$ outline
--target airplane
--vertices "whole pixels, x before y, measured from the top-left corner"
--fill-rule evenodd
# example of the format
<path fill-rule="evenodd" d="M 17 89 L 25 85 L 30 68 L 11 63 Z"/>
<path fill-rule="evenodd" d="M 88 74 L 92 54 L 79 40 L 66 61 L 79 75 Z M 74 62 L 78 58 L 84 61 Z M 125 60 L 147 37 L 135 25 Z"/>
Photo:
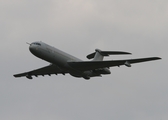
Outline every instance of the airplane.
<path fill-rule="evenodd" d="M 29 79 L 33 79 L 32 75 L 33 76 L 37 77 L 40 75 L 45 76 L 43 75 L 47 75 L 51 76 L 53 74 L 58 75 L 56 74 L 61 74 L 66 75 L 64 74 L 69 74 L 75 77 L 83 78 L 87 80 L 88 80 L 92 77 L 101 77 L 102 75 L 106 75 L 111 74 L 111 72 L 109 68 L 112 67 L 124 65 L 131 68 L 131 64 L 137 63 L 150 61 L 162 59 L 158 57 L 152 57 L 135 59 L 117 60 L 103 61 L 103 58 L 110 55 L 125 55 L 132 54 L 128 52 L 114 51 L 102 51 L 99 49 L 95 49 L 95 52 L 92 53 L 86 56 L 89 59 L 93 59 L 90 61 L 83 61 L 75 57 L 60 50 L 40 41 L 41 42 L 34 42 L 30 44 L 29 49 L 31 53 L 37 57 L 50 63 L 49 65 L 38 69 L 27 72 L 22 73 L 13 75 L 15 77 L 26 77 Z"/>

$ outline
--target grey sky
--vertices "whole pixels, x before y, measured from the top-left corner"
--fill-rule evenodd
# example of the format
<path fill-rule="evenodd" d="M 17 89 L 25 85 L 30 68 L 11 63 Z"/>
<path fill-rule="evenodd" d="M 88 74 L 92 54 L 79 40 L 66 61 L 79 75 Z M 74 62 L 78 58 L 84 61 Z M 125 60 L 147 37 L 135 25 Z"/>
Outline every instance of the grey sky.
<path fill-rule="evenodd" d="M 168 120 L 168 85 L 167 64 L 168 58 L 167 54 L 168 34 L 168 1 L 164 0 L 129 0 L 125 1 L 117 0 L 67 0 L 63 1 L 59 0 L 38 0 L 34 1 L 30 0 L 0 0 L 0 38 L 1 42 L 0 47 L 0 79 L 0 118 L 4 120 L 16 120 L 20 119 L 29 120 L 87 120 L 121 120 L 125 119 L 134 120 Z M 119 68 L 115 67 L 111 69 L 112 74 L 101 78 L 93 78 L 89 81 L 72 77 L 70 75 L 62 76 L 62 75 L 47 77 L 49 76 L 34 78 L 32 81 L 25 78 L 14 79 L 13 74 L 27 71 L 48 65 L 48 63 L 37 58 L 29 52 L 27 42 L 32 42 L 34 41 L 42 41 L 82 59 L 87 61 L 86 55 L 90 54 L 97 48 L 104 50 L 114 50 L 130 52 L 134 54 L 130 56 L 111 56 L 106 59 L 119 59 L 158 56 L 163 60 L 146 63 L 133 65 L 130 69 L 124 66 Z"/>

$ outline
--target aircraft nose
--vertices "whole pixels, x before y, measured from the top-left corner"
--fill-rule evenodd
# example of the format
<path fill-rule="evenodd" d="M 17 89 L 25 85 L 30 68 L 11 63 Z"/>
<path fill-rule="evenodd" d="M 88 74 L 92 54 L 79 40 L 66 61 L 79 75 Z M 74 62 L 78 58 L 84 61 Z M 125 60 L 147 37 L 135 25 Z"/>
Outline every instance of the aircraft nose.
<path fill-rule="evenodd" d="M 31 44 L 30 44 L 29 48 L 30 52 L 32 52 L 33 53 L 35 49 L 35 46 Z"/>

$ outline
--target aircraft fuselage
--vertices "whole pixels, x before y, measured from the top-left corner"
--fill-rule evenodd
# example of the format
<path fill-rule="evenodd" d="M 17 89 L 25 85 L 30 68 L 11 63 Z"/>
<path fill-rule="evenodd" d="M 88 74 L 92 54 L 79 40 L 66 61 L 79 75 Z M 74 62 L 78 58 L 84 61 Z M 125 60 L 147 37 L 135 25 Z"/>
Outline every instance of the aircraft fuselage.
<path fill-rule="evenodd" d="M 68 73 L 69 74 L 75 77 L 82 77 L 86 79 L 90 79 L 90 77 L 93 77 L 100 76 L 103 74 L 111 74 L 109 68 L 112 67 L 124 65 L 128 67 L 131 67 L 131 64 L 139 63 L 144 62 L 162 59 L 159 57 L 150 57 L 133 59 L 119 60 L 113 60 L 103 61 L 104 56 L 115 55 L 128 55 L 132 53 L 120 51 L 102 51 L 99 49 L 95 49 L 95 52 L 92 53 L 86 56 L 89 59 L 93 59 L 90 61 L 83 61 L 73 56 L 55 48 L 42 42 L 34 42 L 30 44 L 29 48 L 30 52 L 36 56 L 37 57 L 46 61 L 50 63 L 50 65 L 37 69 L 23 73 L 15 74 L 14 77 L 26 77 L 29 79 L 33 79 L 32 75 L 37 77 L 40 75 L 44 76 L 45 75 L 58 74 L 62 74 L 64 75 Z"/>
<path fill-rule="evenodd" d="M 69 61 L 73 61 L 77 62 L 78 61 L 83 61 L 79 59 L 58 49 L 48 45 L 42 42 L 35 42 L 31 44 L 30 43 L 29 49 L 32 54 L 46 61 L 56 65 L 61 69 L 65 71 L 66 71 L 73 76 L 78 77 L 82 77 L 86 79 L 90 79 L 88 78 L 96 76 L 101 76 L 101 74 L 110 74 L 110 72 L 108 68 L 102 68 L 96 71 L 97 70 L 93 71 L 92 70 L 88 71 L 80 71 L 71 67 L 68 63 Z"/>

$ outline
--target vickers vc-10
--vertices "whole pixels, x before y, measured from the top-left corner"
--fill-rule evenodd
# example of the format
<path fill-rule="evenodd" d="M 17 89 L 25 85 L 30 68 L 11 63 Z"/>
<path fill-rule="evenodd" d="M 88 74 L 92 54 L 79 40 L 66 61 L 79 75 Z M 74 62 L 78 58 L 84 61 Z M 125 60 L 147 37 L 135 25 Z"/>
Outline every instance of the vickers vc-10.
<path fill-rule="evenodd" d="M 95 52 L 88 55 L 87 56 L 88 59 L 93 59 L 90 61 L 83 61 L 58 49 L 46 44 L 42 42 L 34 42 L 30 44 L 29 49 L 32 54 L 52 64 L 49 65 L 35 70 L 18 74 L 15 74 L 14 77 L 27 77 L 28 79 L 32 79 L 33 77 L 31 76 L 36 76 L 36 77 L 40 75 L 44 76 L 45 75 L 58 74 L 62 74 L 64 75 L 68 73 L 73 76 L 76 77 L 81 77 L 88 80 L 89 79 L 92 77 L 99 77 L 102 75 L 112 74 L 111 73 L 109 67 L 119 66 L 124 65 L 128 67 L 131 67 L 131 64 L 149 61 L 158 60 L 162 58 L 156 57 L 152 57 L 135 59 L 119 60 L 117 60 L 103 61 L 104 56 L 115 55 L 121 55 L 132 54 L 127 52 L 113 51 L 102 51 L 98 49 L 95 50 Z"/>

